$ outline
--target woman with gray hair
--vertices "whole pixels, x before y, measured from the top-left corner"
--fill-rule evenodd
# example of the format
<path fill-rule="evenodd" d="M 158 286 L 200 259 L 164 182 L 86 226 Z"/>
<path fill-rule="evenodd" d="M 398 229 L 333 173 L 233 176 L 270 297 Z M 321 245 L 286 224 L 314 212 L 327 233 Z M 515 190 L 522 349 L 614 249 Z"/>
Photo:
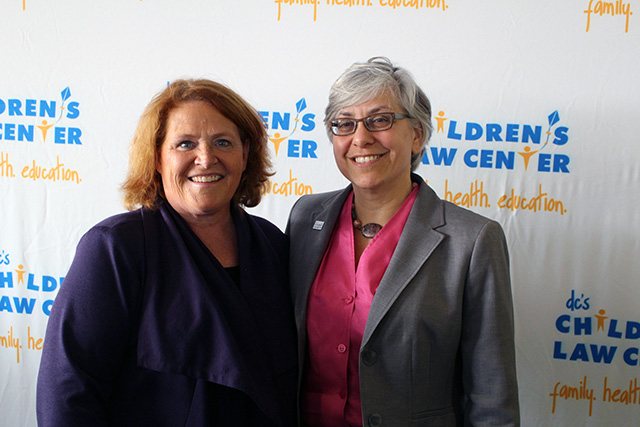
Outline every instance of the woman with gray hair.
<path fill-rule="evenodd" d="M 296 314 L 301 385 L 300 408 L 302 425 L 314 426 L 387 425 L 394 426 L 519 425 L 519 409 L 515 361 L 513 315 L 508 250 L 500 224 L 440 199 L 421 177 L 413 172 L 419 164 L 431 132 L 431 102 L 406 70 L 394 66 L 387 58 L 372 58 L 368 62 L 354 64 L 332 85 L 325 120 L 338 168 L 351 184 L 344 190 L 302 197 L 292 208 L 287 228 L 291 240 L 290 275 Z"/>

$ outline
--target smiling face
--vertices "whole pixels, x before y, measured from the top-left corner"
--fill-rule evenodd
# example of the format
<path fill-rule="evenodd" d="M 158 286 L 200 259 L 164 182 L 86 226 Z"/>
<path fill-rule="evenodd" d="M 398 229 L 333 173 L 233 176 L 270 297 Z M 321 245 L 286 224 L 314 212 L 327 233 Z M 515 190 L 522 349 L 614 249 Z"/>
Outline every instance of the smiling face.
<path fill-rule="evenodd" d="M 200 101 L 189 101 L 176 106 L 168 115 L 166 126 L 166 135 L 161 144 L 156 168 L 161 176 L 165 196 L 170 205 L 188 222 L 212 216 L 229 214 L 230 203 L 239 185 L 242 174 L 246 167 L 248 148 L 241 140 L 237 126 L 208 103 Z"/>
<path fill-rule="evenodd" d="M 420 153 L 421 147 L 422 131 L 411 126 L 409 119 L 395 120 L 390 129 L 384 131 L 372 132 L 366 129 L 363 122 L 359 122 L 354 134 L 343 136 L 333 136 L 333 146 L 336 163 L 341 172 L 353 185 L 355 191 L 364 190 L 379 192 L 391 192 L 397 194 L 407 191 L 411 186 L 411 153 Z M 336 118 L 351 118 L 360 119 L 376 113 L 390 112 L 397 113 L 404 113 L 393 96 L 384 93 L 370 101 L 358 105 L 345 108 L 340 111 Z"/>

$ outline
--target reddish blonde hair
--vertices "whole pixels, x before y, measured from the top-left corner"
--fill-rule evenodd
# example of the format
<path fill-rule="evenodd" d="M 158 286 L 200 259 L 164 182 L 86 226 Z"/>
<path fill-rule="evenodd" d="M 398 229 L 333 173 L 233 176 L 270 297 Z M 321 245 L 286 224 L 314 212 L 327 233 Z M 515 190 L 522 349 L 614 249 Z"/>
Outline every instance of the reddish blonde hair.
<path fill-rule="evenodd" d="M 233 199 L 234 205 L 252 207 L 258 205 L 264 193 L 267 179 L 274 174 L 270 171 L 272 166 L 267 146 L 268 137 L 263 119 L 245 100 L 229 88 L 219 83 L 205 79 L 191 80 L 180 79 L 173 82 L 164 90 L 155 96 L 143 112 L 130 147 L 130 156 L 129 167 L 126 179 L 122 186 L 125 208 L 132 210 L 142 206 L 153 210 L 165 198 L 160 175 L 156 170 L 159 150 L 166 134 L 167 120 L 170 112 L 182 103 L 195 100 L 208 103 L 236 125 L 244 144 L 249 146 L 247 165 Z"/>

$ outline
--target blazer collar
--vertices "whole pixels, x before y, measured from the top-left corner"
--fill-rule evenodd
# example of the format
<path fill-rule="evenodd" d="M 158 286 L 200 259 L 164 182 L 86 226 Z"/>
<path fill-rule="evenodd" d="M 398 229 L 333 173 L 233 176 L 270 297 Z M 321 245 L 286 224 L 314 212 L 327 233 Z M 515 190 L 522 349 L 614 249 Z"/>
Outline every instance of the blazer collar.
<path fill-rule="evenodd" d="M 302 297 L 300 303 L 306 307 L 306 299 L 310 288 L 314 280 L 321 263 L 339 217 L 342 207 L 352 190 L 352 186 L 348 185 L 345 189 L 337 191 L 332 195 L 319 204 L 315 210 L 311 212 L 310 216 L 311 220 L 309 225 L 312 229 L 307 232 L 314 238 L 306 239 L 305 246 L 305 250 L 310 256 L 308 262 L 308 267 L 301 273 L 300 282 L 306 284 L 305 289 L 307 290 Z"/>
<path fill-rule="evenodd" d="M 362 342 L 364 346 L 383 317 L 444 237 L 437 229 L 445 224 L 444 211 L 444 203 L 419 175 L 412 173 L 411 180 L 421 186 L 404 228 L 393 256 L 376 292 L 366 324 Z M 353 189 L 351 185 L 326 198 L 310 215 L 310 232 L 315 237 L 307 240 L 304 250 L 310 255 L 308 268 L 303 271 L 298 279 L 304 284 L 305 291 L 298 294 L 295 303 L 299 315 L 305 317 L 308 294 L 327 248 L 344 202 Z M 303 324 L 302 319 L 297 319 L 298 324 Z"/>
<path fill-rule="evenodd" d="M 381 320 L 399 296 L 443 239 L 445 235 L 435 230 L 445 224 L 444 211 L 444 203 L 419 175 L 412 174 L 412 181 L 417 182 L 420 188 L 392 258 L 375 294 L 367 320 L 362 342 L 362 347 L 364 347 Z"/>

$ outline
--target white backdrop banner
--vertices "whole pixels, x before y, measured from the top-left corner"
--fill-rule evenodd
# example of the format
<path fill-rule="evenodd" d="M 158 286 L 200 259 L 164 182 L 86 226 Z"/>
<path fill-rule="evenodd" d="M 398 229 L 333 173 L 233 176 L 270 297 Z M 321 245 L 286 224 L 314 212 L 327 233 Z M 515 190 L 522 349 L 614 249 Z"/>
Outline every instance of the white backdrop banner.
<path fill-rule="evenodd" d="M 140 114 L 152 96 L 178 77 L 206 77 L 229 85 L 257 108 L 267 122 L 275 170 L 263 203 L 251 210 L 284 228 L 290 208 L 298 196 L 341 188 L 347 183 L 336 168 L 322 122 L 330 84 L 352 63 L 383 55 L 412 72 L 433 103 L 434 133 L 418 172 L 440 196 L 502 223 L 510 246 L 516 322 L 517 360 L 523 425 L 635 425 L 640 417 L 640 120 L 640 2 L 575 0 L 565 2 L 488 0 L 480 3 L 457 0 L 247 0 L 240 2 L 216 0 L 82 0 L 5 0 L 0 7 L 0 424 L 34 426 L 36 378 L 49 311 L 83 233 L 104 217 L 123 211 L 120 188 L 128 166 L 127 149 Z"/>

